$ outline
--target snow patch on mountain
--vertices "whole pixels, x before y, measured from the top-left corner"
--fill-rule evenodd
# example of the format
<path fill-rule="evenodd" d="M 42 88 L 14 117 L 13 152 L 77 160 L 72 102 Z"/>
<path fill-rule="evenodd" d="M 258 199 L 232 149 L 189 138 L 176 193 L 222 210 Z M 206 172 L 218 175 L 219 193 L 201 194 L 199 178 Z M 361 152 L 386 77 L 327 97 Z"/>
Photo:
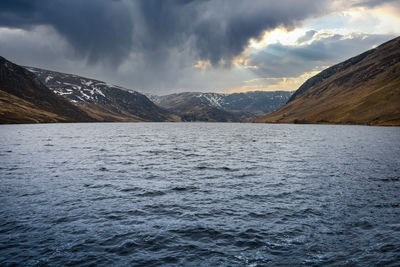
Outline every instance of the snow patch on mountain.
<path fill-rule="evenodd" d="M 47 77 L 46 77 L 45 81 L 46 83 L 50 81 L 50 80 L 54 78 L 55 77 L 49 76 Z"/>
<path fill-rule="evenodd" d="M 218 108 L 222 108 L 224 101 L 225 100 L 223 95 L 215 93 L 201 93 L 201 94 L 197 96 L 202 100 L 202 102 L 214 107 Z"/>
<path fill-rule="evenodd" d="M 106 97 L 107 93 L 105 91 L 113 89 L 123 90 L 133 94 L 137 94 L 137 92 L 121 87 L 110 84 L 100 81 L 92 79 L 85 78 L 71 74 L 67 74 L 61 73 L 29 67 L 27 67 L 28 70 L 36 74 L 43 83 L 51 90 L 58 95 L 66 97 L 73 103 L 86 102 L 102 102 L 106 101 Z"/>

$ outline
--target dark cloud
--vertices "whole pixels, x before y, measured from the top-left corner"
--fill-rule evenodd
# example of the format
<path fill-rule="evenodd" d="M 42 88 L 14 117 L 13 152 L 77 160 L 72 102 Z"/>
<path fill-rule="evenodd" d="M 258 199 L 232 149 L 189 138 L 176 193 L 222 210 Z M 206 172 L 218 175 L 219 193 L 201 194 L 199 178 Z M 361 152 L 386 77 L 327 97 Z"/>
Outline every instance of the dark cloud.
<path fill-rule="evenodd" d="M 241 54 L 247 46 L 250 39 L 259 39 L 265 31 L 280 27 L 291 29 L 300 25 L 305 19 L 331 13 L 332 0 L 253 0 L 249 1 L 237 0 L 0 0 L 0 50 L 1 54 L 17 63 L 79 74 L 108 81 L 138 90 L 165 93 L 181 90 L 221 90 L 225 84 L 232 86 L 231 81 L 270 76 L 275 77 L 290 76 L 309 69 L 320 63 L 328 65 L 369 47 L 361 45 L 357 48 L 357 42 L 351 49 L 352 42 L 332 37 L 329 41 L 313 42 L 310 46 L 288 47 L 280 45 L 272 45 L 257 55 L 253 55 L 253 62 L 260 66 L 257 74 L 247 70 L 237 73 L 234 68 L 218 68 L 222 66 L 229 67 L 232 59 Z M 192 67 L 198 60 L 209 61 L 214 67 L 212 71 L 202 72 Z M 373 6 L 389 1 L 370 0 L 356 3 Z M 299 41 L 306 42 L 314 37 L 315 32 L 310 31 Z M 24 31 L 5 31 L 4 27 L 15 29 L 23 29 Z"/>
<path fill-rule="evenodd" d="M 169 49 L 184 49 L 184 46 L 190 47 L 193 55 L 201 60 L 210 60 L 213 65 L 217 65 L 223 60 L 229 65 L 231 59 L 241 53 L 251 38 L 258 38 L 266 30 L 281 26 L 290 28 L 302 20 L 312 15 L 318 14 L 326 9 L 327 1 L 300 0 L 292 1 L 286 0 L 278 1 L 254 0 L 250 2 L 239 0 L 139 0 L 135 1 L 121 0 L 112 1 L 108 0 L 2 0 L 0 4 L 0 25 L 9 27 L 22 28 L 26 29 L 36 25 L 48 25 L 53 27 L 75 48 L 78 57 L 86 57 L 92 64 L 103 59 L 116 63 L 123 61 L 131 53 L 142 53 L 151 63 L 153 59 L 158 63 L 168 58 Z"/>
<path fill-rule="evenodd" d="M 28 29 L 38 25 L 48 25 L 54 27 L 75 49 L 77 57 L 85 57 L 91 64 L 103 59 L 113 63 L 118 63 L 129 53 L 132 46 L 133 22 L 130 10 L 126 8 L 126 4 L 122 1 L 96 0 L 70 0 L 66 1 L 60 0 L 2 0 L 0 3 L 0 26 Z"/>
<path fill-rule="evenodd" d="M 171 46 L 176 47 L 187 45 L 191 47 L 195 56 L 202 60 L 209 60 L 213 65 L 217 65 L 222 61 L 229 65 L 231 59 L 241 53 L 251 38 L 259 38 L 264 31 L 280 26 L 288 28 L 294 27 L 300 21 L 310 16 L 323 12 L 326 8 L 328 1 L 323 0 L 318 2 L 306 0 L 286 1 L 276 1 L 254 0 L 250 2 L 239 0 L 215 0 L 185 1 L 173 0 L 169 1 L 149 0 L 135 1 L 142 20 L 134 20 L 141 23 L 137 30 L 143 34 L 139 34 L 139 41 L 144 47 L 154 49 L 164 49 Z"/>

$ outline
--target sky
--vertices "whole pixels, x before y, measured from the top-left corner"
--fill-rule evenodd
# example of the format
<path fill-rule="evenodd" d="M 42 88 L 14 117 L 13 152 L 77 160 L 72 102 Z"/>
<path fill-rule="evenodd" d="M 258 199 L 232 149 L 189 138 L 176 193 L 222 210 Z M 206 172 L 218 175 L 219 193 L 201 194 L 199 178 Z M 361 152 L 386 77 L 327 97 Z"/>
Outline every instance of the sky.
<path fill-rule="evenodd" d="M 0 0 L 0 55 L 17 64 L 75 74 L 104 81 L 142 92 L 162 95 L 189 91 L 202 92 L 221 92 L 226 93 L 252 91 L 296 90 L 304 81 L 326 68 L 361 53 L 400 35 L 400 1 L 392 0 L 187 0 Z"/>

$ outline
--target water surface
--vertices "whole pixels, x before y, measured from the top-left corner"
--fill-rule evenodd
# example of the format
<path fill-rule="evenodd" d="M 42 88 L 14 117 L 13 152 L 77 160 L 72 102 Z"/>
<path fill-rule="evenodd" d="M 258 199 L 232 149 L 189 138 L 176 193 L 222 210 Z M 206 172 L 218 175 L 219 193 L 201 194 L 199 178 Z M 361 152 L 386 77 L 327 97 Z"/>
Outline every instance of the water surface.
<path fill-rule="evenodd" d="M 294 266 L 395 265 L 400 263 L 400 128 L 352 126 L 246 124 L 215 123 L 95 123 L 79 124 L 0 125 L 0 265 L 49 266 L 87 266 L 177 265 L 198 266 Z"/>

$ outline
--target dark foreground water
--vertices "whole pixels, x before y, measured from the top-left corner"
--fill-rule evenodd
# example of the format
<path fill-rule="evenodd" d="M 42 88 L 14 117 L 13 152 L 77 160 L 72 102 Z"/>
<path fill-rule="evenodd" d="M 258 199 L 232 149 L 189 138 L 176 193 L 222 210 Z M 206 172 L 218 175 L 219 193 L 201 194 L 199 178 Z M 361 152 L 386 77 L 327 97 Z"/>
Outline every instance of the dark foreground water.
<path fill-rule="evenodd" d="M 199 266 L 295 266 L 299 265 L 366 266 L 377 265 L 394 266 L 400 264 L 400 128 L 349 126 L 236 124 L 189 124 L 128 123 L 124 124 L 65 124 L 0 126 L 0 266 L 18 265 L 25 266 L 86 266 L 178 265 Z"/>

